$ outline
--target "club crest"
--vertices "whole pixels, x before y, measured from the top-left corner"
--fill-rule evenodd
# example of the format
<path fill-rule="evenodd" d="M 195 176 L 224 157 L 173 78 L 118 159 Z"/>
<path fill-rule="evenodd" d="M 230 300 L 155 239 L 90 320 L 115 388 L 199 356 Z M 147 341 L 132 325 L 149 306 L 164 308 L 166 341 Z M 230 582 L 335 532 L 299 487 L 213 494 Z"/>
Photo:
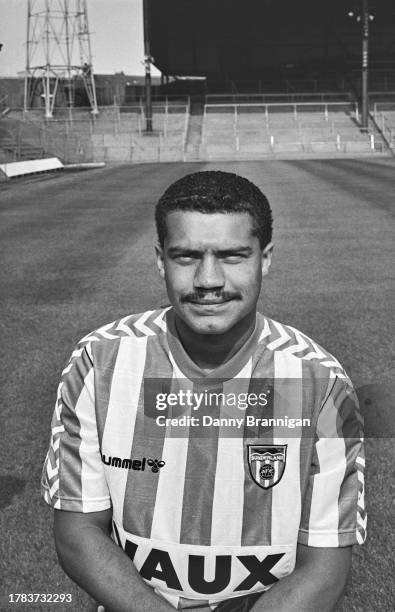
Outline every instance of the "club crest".
<path fill-rule="evenodd" d="M 248 445 L 248 463 L 251 476 L 256 483 L 264 489 L 268 489 L 279 483 L 285 470 L 287 445 L 278 445 L 274 446 L 260 445 Z"/>

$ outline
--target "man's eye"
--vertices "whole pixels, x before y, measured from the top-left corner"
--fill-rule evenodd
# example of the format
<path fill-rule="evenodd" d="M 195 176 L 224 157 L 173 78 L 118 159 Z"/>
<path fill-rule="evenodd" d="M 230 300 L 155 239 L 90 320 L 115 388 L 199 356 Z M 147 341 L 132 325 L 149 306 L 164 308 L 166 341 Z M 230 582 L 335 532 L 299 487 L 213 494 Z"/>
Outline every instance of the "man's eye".
<path fill-rule="evenodd" d="M 237 263 L 241 262 L 244 258 L 242 255 L 238 254 L 231 254 L 233 255 L 228 255 L 223 258 L 223 260 L 227 263 Z"/>
<path fill-rule="evenodd" d="M 191 256 L 186 256 L 188 255 L 182 256 L 180 255 L 175 257 L 175 261 L 178 263 L 183 264 L 189 264 L 195 261 L 195 258 Z"/>

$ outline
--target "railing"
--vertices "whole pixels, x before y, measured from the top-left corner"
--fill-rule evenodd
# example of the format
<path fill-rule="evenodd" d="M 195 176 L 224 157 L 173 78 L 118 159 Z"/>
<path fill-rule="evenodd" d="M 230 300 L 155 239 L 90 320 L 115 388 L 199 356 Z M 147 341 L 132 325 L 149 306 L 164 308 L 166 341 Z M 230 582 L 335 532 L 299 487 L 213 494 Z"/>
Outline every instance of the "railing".
<path fill-rule="evenodd" d="M 395 101 L 395 92 L 394 90 L 390 91 L 376 91 L 370 90 L 369 93 L 369 99 L 370 103 L 374 102 L 375 103 L 382 103 L 386 104 L 388 102 L 384 102 L 384 100 L 388 100 L 389 102 L 390 103 Z"/>
<path fill-rule="evenodd" d="M 204 104 L 202 135 L 202 144 L 204 144 L 206 139 L 207 125 L 207 118 L 211 112 L 223 113 L 232 118 L 232 126 L 228 126 L 236 137 L 238 133 L 238 123 L 240 115 L 253 114 L 259 116 L 263 119 L 262 125 L 268 126 L 270 122 L 270 115 L 276 112 L 290 112 L 295 122 L 295 127 L 298 127 L 300 117 L 303 116 L 302 113 L 308 111 L 316 113 L 325 121 L 329 121 L 329 112 L 341 109 L 348 113 L 359 123 L 359 117 L 358 104 L 350 102 L 309 102 L 289 103 L 280 102 L 260 104 L 258 103 L 246 104 Z M 335 125 L 332 121 L 332 129 Z"/>
<path fill-rule="evenodd" d="M 158 94 L 152 96 L 152 105 L 154 106 L 158 104 L 164 106 L 170 106 L 175 104 L 179 105 L 190 106 L 190 95 L 185 95 L 179 94 L 181 95 L 174 94 L 162 95 Z M 142 109 L 145 105 L 145 99 L 142 95 L 138 100 L 138 103 Z"/>
<path fill-rule="evenodd" d="M 7 129 L 11 132 L 11 140 L 15 159 L 29 146 L 41 147 L 42 151 L 58 156 L 65 162 L 86 161 L 93 159 L 95 146 L 97 150 L 97 155 L 105 158 L 109 149 L 116 159 L 118 151 L 121 157 L 123 149 L 127 160 L 134 161 L 130 152 L 134 147 L 146 152 L 147 157 L 153 155 L 155 159 L 184 160 L 185 155 L 190 112 L 190 103 L 187 97 L 187 104 L 169 103 L 158 103 L 153 105 L 154 123 L 158 127 L 150 138 L 143 138 L 145 118 L 144 109 L 139 105 L 121 107 L 115 103 L 108 107 L 101 107 L 99 116 L 95 117 L 88 108 L 69 109 L 65 108 L 57 108 L 54 118 L 46 119 L 40 111 L 24 112 L 22 108 L 13 111 L 7 119 Z M 110 141 L 105 142 L 106 136 Z"/>
<path fill-rule="evenodd" d="M 382 112 L 377 112 L 374 114 L 374 118 L 385 139 L 390 147 L 394 149 L 395 143 L 395 119 L 393 123 L 389 121 L 388 117 Z"/>
<path fill-rule="evenodd" d="M 387 142 L 390 147 L 393 148 L 395 147 L 395 127 L 390 127 L 386 125 L 385 125 L 383 130 L 382 131 L 383 135 Z"/>
<path fill-rule="evenodd" d="M 374 104 L 373 109 L 373 116 L 383 135 L 388 144 L 391 148 L 395 147 L 395 102 L 379 102 Z M 390 120 L 386 114 L 386 113 L 390 112 L 394 115 L 394 117 Z"/>
<path fill-rule="evenodd" d="M 394 101 L 384 102 L 375 102 L 373 106 L 373 113 L 375 117 L 380 113 L 382 113 L 386 111 L 395 111 L 395 99 Z M 395 98 L 395 93 L 394 96 Z"/>
<path fill-rule="evenodd" d="M 243 154 L 254 150 L 259 153 L 258 148 L 261 147 L 261 154 L 272 153 L 289 148 L 306 152 L 310 152 L 317 147 L 323 150 L 332 147 L 333 152 L 367 151 L 384 151 L 380 137 L 371 130 L 361 133 L 359 122 L 360 117 L 357 102 L 319 102 L 301 103 L 231 104 L 206 104 L 204 110 L 202 137 L 202 152 L 207 149 L 220 151 L 222 145 L 225 151 Z M 346 123 L 337 121 L 336 115 L 340 110 Z M 210 113 L 215 113 L 210 123 Z M 279 116 L 284 118 L 284 122 L 278 120 Z M 271 120 L 275 114 L 277 121 Z M 319 118 L 318 123 L 313 117 Z"/>
<path fill-rule="evenodd" d="M 89 108 L 80 107 L 72 109 L 66 108 L 55 108 L 54 118 L 45 118 L 41 111 L 34 109 L 27 111 L 21 108 L 13 109 L 11 115 L 21 120 L 51 127 L 64 127 L 64 131 L 68 134 L 84 128 L 92 134 L 97 133 L 106 122 L 104 132 L 110 131 L 115 135 L 129 127 L 124 115 L 128 114 L 136 117 L 136 125 L 130 131 L 137 131 L 140 135 L 144 131 L 145 117 L 145 110 L 143 105 L 120 106 L 115 102 L 112 106 L 99 107 L 99 115 L 92 115 Z M 180 103 L 158 102 L 153 105 L 154 122 L 156 117 L 163 115 L 163 124 L 159 130 L 166 136 L 169 129 L 171 116 L 176 113 L 186 116 L 181 129 L 185 129 L 190 111 L 190 101 L 187 97 L 187 103 Z"/>
<path fill-rule="evenodd" d="M 7 119 L 2 125 L 4 129 L 2 131 L 2 136 L 0 144 L 2 156 L 7 158 L 7 161 L 17 161 L 24 158 L 35 157 L 43 157 L 45 152 L 43 146 L 43 133 L 41 128 L 33 124 L 25 124 L 16 120 L 12 121 Z"/>
<path fill-rule="evenodd" d="M 326 102 L 315 101 L 313 102 L 284 102 L 262 103 L 232 103 L 204 104 L 204 116 L 206 115 L 208 110 L 232 108 L 236 114 L 239 108 L 255 110 L 261 109 L 265 116 L 269 115 L 270 111 L 277 109 L 285 110 L 289 108 L 293 110 L 293 114 L 297 117 L 298 109 L 308 110 L 310 108 L 314 112 L 323 110 L 326 119 L 329 111 L 336 108 L 337 109 L 341 106 L 347 110 L 351 110 L 357 114 L 358 106 L 357 102 L 340 101 Z"/>
<path fill-rule="evenodd" d="M 326 150 L 341 153 L 345 153 L 358 150 L 376 152 L 374 151 L 384 152 L 383 144 L 376 137 L 374 133 L 366 134 L 364 139 L 356 141 L 343 136 L 341 133 L 337 133 L 329 140 L 310 139 L 301 134 L 297 140 L 280 140 L 273 134 L 266 140 L 256 143 L 251 148 L 251 143 L 243 143 L 239 135 L 233 135 L 226 144 L 222 143 L 206 143 L 201 145 L 201 151 L 212 152 L 214 146 L 221 156 L 221 147 L 222 149 L 222 154 L 231 153 L 245 153 L 252 152 L 256 154 L 260 152 L 256 150 L 259 144 L 262 154 L 269 153 L 273 154 L 277 153 L 280 148 L 282 151 L 293 150 L 298 150 L 305 153 L 310 153 L 320 147 Z"/>
<path fill-rule="evenodd" d="M 189 125 L 190 117 L 190 98 L 188 98 L 188 104 L 187 111 L 185 114 L 184 130 L 183 135 L 183 160 L 185 161 L 186 152 L 187 146 L 187 141 Z"/>
<path fill-rule="evenodd" d="M 290 93 L 238 93 L 232 94 L 228 93 L 218 94 L 205 94 L 205 104 L 226 103 L 232 104 L 253 103 L 255 102 L 264 104 L 274 102 L 310 102 L 314 101 L 323 102 L 331 102 L 331 100 L 350 102 L 355 100 L 355 96 L 351 93 L 319 92 L 294 92 Z"/>

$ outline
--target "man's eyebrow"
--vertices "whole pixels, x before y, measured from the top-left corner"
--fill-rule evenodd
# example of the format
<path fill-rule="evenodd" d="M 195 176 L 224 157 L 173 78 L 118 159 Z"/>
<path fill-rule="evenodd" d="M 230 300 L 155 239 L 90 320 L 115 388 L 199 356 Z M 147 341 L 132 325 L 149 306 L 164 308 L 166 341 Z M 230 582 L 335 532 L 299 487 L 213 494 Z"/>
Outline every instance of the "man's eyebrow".
<path fill-rule="evenodd" d="M 239 245 L 241 246 L 230 247 L 223 249 L 219 249 L 214 251 L 216 255 L 223 256 L 221 257 L 238 254 L 247 255 L 252 254 L 253 250 L 251 247 L 247 246 Z M 168 249 L 168 255 L 171 256 L 183 255 L 194 256 L 198 256 L 202 254 L 205 250 L 193 249 L 187 247 L 177 246 L 173 246 Z"/>
<path fill-rule="evenodd" d="M 196 256 L 200 255 L 202 251 L 201 251 L 197 249 L 192 249 L 187 247 L 177 246 L 173 246 L 175 247 L 170 247 L 167 252 L 169 256 L 185 255 Z"/>
<path fill-rule="evenodd" d="M 247 246 L 235 246 L 237 247 L 232 247 L 225 249 L 221 249 L 215 252 L 217 253 L 217 254 L 222 256 L 240 254 L 244 255 L 248 255 L 252 254 L 253 250 L 251 247 Z"/>

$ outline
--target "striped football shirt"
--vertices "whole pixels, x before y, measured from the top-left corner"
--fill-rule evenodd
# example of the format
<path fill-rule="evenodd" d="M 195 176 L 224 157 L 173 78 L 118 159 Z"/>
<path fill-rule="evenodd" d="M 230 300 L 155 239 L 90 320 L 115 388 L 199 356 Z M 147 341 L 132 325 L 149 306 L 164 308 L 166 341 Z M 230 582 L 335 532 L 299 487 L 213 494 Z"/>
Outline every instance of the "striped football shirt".
<path fill-rule="evenodd" d="M 113 539 L 123 548 L 146 583 L 178 610 L 202 604 L 214 607 L 220 601 L 265 590 L 294 570 L 297 543 L 315 547 L 337 547 L 363 543 L 366 534 L 362 424 L 352 384 L 338 361 L 300 331 L 258 314 L 254 332 L 239 352 L 211 373 L 204 373 L 189 357 L 177 336 L 172 307 L 129 316 L 101 328 L 81 339 L 61 377 L 52 423 L 52 436 L 43 471 L 42 490 L 45 501 L 57 509 L 81 512 L 94 512 L 113 508 Z M 177 400 L 184 423 L 169 400 L 181 390 L 192 402 Z M 229 407 L 231 397 L 240 403 Z"/>

